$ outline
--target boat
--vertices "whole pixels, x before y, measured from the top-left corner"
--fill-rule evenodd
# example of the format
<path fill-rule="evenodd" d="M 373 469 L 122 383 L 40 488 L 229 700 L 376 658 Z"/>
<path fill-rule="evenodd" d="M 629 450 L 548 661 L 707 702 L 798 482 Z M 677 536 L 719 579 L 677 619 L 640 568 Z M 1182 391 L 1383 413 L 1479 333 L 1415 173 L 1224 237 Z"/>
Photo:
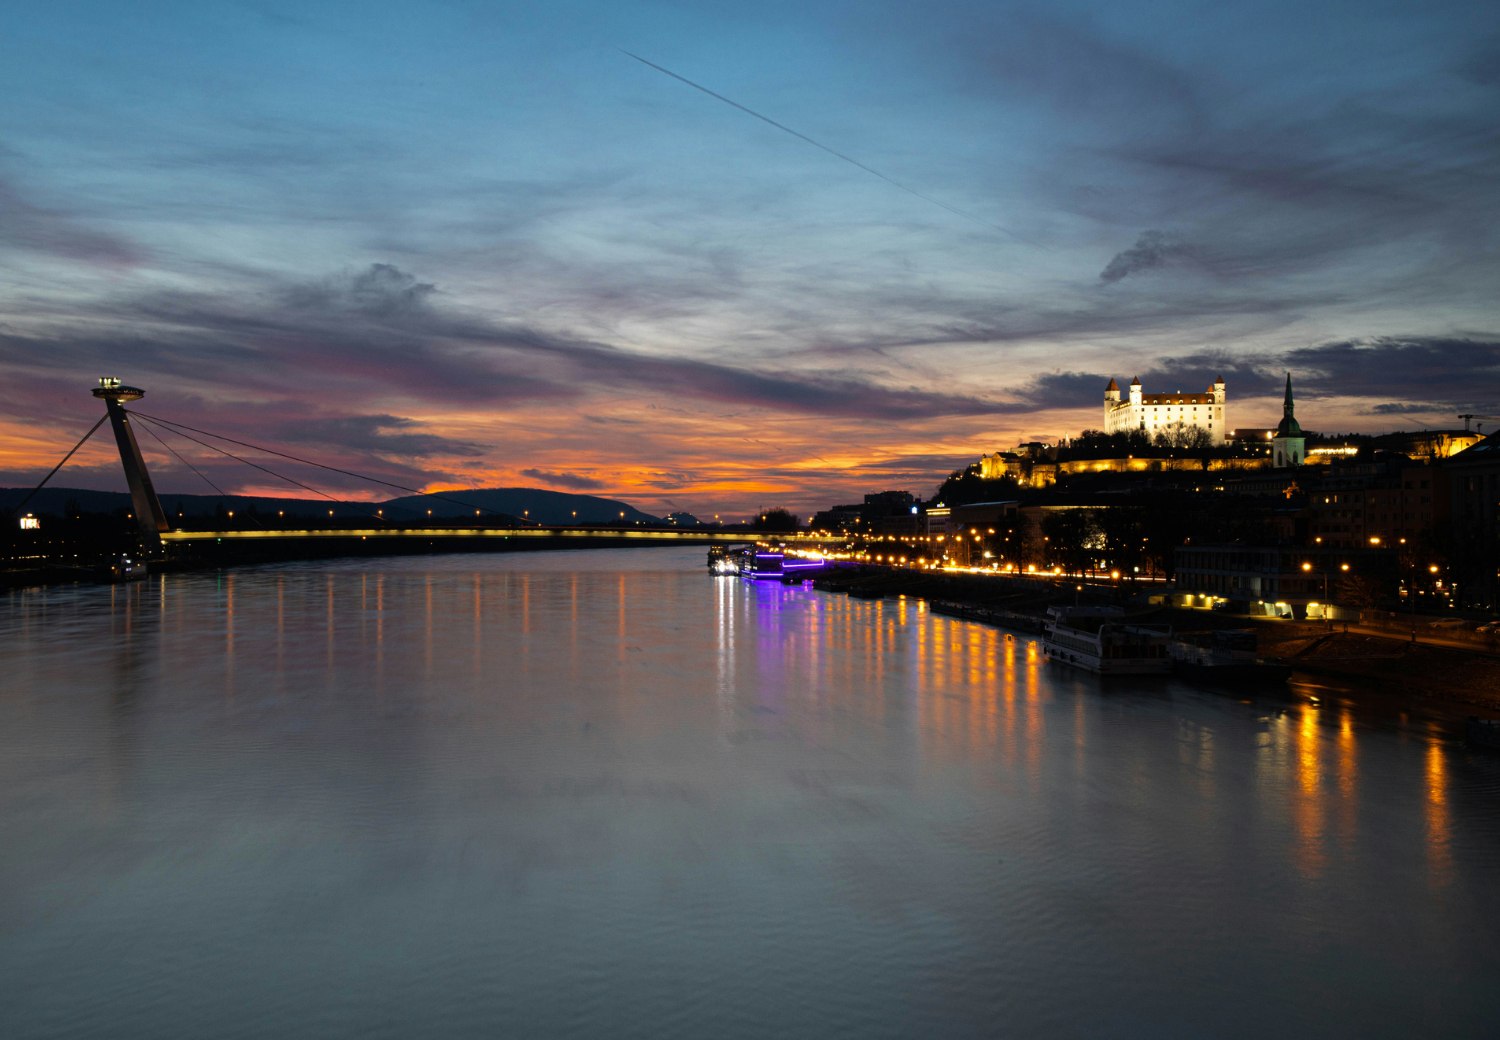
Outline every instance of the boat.
<path fill-rule="evenodd" d="M 709 548 L 707 564 L 710 573 L 716 576 L 732 576 L 739 574 L 739 560 L 737 554 L 745 551 L 745 547 L 714 545 Z"/>
<path fill-rule="evenodd" d="M 1044 627 L 1043 652 L 1051 660 L 1104 675 L 1166 674 L 1171 671 L 1172 661 L 1167 652 L 1170 631 L 1129 623 L 1129 618 L 1116 608 L 1053 607 L 1048 609 Z"/>
<path fill-rule="evenodd" d="M 1470 716 L 1465 722 L 1465 739 L 1473 746 L 1500 751 L 1500 720 L 1494 719 L 1486 719 Z"/>
<path fill-rule="evenodd" d="M 929 609 L 934 613 L 1032 633 L 1043 633 L 1043 620 L 1034 614 L 1027 614 L 996 607 L 960 603 L 949 601 L 935 600 L 930 602 Z"/>
<path fill-rule="evenodd" d="M 1213 631 L 1207 638 L 1172 640 L 1168 645 L 1168 653 L 1173 663 L 1173 670 L 1182 675 L 1218 683 L 1238 685 L 1286 682 L 1293 672 L 1290 666 L 1258 658 L 1256 633 L 1248 628 Z"/>
<path fill-rule="evenodd" d="M 106 583 L 119 583 L 146 579 L 148 572 L 146 560 L 128 555 L 122 555 L 98 567 L 96 572 L 98 579 Z"/>
<path fill-rule="evenodd" d="M 755 580 L 792 580 L 799 582 L 826 568 L 828 562 L 821 558 L 787 557 L 780 549 L 771 549 L 761 546 L 714 546 L 709 549 L 708 566 L 713 575 L 737 575 Z"/>

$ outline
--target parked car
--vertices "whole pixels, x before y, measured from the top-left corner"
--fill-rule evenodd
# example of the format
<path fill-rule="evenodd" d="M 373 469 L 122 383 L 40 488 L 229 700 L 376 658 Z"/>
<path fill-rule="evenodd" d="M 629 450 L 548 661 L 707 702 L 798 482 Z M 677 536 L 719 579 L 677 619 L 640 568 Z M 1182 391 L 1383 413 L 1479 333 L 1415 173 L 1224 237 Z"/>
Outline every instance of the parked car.
<path fill-rule="evenodd" d="M 1454 629 L 1466 627 L 1467 622 L 1459 618 L 1446 618 L 1431 622 L 1429 627 L 1436 629 Z"/>

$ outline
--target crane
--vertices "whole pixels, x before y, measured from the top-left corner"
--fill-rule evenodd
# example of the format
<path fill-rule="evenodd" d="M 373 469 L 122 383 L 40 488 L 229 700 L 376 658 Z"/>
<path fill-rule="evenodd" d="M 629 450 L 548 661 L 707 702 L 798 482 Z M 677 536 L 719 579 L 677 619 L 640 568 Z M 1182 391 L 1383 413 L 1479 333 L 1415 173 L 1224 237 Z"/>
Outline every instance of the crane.
<path fill-rule="evenodd" d="M 1480 424 L 1480 428 L 1474 432 L 1482 432 L 1482 423 L 1485 421 L 1493 421 L 1500 422 L 1500 416 L 1480 415 L 1473 413 L 1459 413 L 1456 417 L 1464 420 L 1465 424 L 1465 432 L 1470 432 L 1470 420 L 1477 420 Z"/>

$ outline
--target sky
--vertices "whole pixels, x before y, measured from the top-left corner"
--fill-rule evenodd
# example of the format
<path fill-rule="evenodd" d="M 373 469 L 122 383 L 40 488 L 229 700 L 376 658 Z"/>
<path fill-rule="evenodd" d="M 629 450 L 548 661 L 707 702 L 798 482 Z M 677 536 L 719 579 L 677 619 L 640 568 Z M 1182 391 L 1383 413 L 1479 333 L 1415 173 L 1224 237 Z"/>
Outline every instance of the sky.
<path fill-rule="evenodd" d="M 1224 376 L 1230 426 L 1273 426 L 1289 370 L 1303 428 L 1328 432 L 1461 428 L 1458 413 L 1500 413 L 1500 7 L 1464 2 L 923 2 L 627 2 L 93 3 L 6 4 L 0 19 L 0 358 L 9 392 L 0 404 L 0 486 L 34 485 L 101 414 L 88 389 L 104 374 L 147 389 L 138 411 L 422 490 L 524 485 L 618 497 L 649 511 L 739 517 L 776 506 L 802 513 L 888 488 L 929 495 L 946 474 L 985 453 L 1101 427 L 1104 384 L 1139 377 L 1146 391 L 1200 390 Z M 292 486 L 164 433 L 140 438 L 160 491 L 287 494 Z M 55 480 L 60 485 L 124 489 L 111 439 L 95 437 Z M 338 496 L 386 498 L 392 490 L 287 465 L 286 473 Z"/>

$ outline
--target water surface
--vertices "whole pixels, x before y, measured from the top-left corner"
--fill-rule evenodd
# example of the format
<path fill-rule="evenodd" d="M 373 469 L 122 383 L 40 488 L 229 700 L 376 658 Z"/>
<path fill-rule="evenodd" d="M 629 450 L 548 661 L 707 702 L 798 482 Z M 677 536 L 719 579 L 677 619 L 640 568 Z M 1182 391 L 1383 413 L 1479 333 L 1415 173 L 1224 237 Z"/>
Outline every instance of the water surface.
<path fill-rule="evenodd" d="M 1109 683 L 1044 662 L 1030 638 L 927 613 L 918 600 L 855 601 L 814 591 L 707 577 L 699 550 L 642 549 L 332 562 L 5 594 L 0 608 L 0 1037 L 332 1036 L 1485 1036 L 1500 1018 L 1500 759 L 1468 751 L 1437 723 L 1362 716 L 1334 698 L 1232 695 L 1156 679 Z"/>

